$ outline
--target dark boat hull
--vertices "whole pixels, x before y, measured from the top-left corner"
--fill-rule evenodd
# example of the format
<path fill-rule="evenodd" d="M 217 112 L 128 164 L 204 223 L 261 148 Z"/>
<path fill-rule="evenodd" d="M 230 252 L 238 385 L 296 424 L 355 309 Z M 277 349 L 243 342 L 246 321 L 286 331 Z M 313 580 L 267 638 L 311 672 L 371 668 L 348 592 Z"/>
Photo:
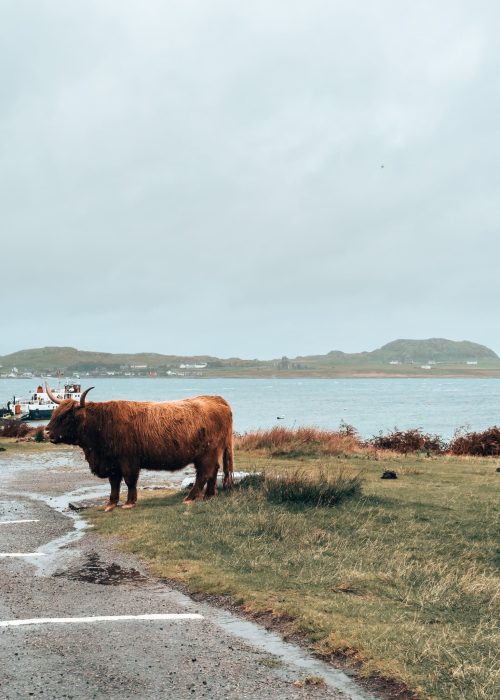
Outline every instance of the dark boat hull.
<path fill-rule="evenodd" d="M 40 420 L 47 420 L 51 418 L 54 409 L 47 409 L 37 408 L 35 409 L 29 409 L 27 416 L 23 416 L 23 420 L 35 421 Z"/>

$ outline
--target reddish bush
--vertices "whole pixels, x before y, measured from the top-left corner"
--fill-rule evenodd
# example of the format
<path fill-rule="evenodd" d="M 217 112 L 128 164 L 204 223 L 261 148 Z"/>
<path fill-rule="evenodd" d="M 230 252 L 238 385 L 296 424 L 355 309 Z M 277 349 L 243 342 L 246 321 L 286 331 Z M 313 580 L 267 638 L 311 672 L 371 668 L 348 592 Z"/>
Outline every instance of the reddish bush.
<path fill-rule="evenodd" d="M 449 453 L 456 455 L 485 456 L 500 456 L 500 428 L 493 426 L 482 432 L 467 432 L 457 431 L 449 446 Z"/>
<path fill-rule="evenodd" d="M 421 429 L 417 428 L 401 431 L 396 428 L 385 435 L 381 433 L 367 442 L 377 449 L 386 450 L 390 450 L 404 454 L 412 452 L 425 452 L 429 454 L 442 454 L 446 449 L 446 444 L 440 436 L 427 434 L 423 433 Z"/>
<path fill-rule="evenodd" d="M 25 423 L 18 420 L 12 419 L 4 419 L 0 421 L 0 436 L 5 437 L 9 437 L 18 438 L 27 436 L 31 432 L 31 428 Z"/>

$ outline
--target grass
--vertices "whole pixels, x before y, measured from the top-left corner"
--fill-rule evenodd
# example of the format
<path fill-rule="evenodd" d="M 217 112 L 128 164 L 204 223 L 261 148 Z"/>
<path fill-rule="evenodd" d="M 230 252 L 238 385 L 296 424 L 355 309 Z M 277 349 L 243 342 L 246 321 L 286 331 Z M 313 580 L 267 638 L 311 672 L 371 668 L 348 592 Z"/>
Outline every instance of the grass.
<path fill-rule="evenodd" d="M 362 481 L 360 475 L 347 473 L 343 470 L 332 472 L 326 468 L 320 467 L 315 471 L 300 469 L 293 471 L 288 471 L 284 474 L 267 473 L 261 483 L 262 490 L 268 501 L 277 504 L 295 504 L 301 506 L 330 507 L 340 503 L 346 499 L 360 496 Z"/>
<path fill-rule="evenodd" d="M 311 427 L 300 427 L 296 429 L 291 429 L 283 427 L 274 427 L 270 429 L 246 433 L 238 436 L 235 441 L 235 449 L 244 452 L 257 452 L 268 456 L 293 458 L 297 457 L 326 456 L 336 456 L 370 451 L 362 441 L 353 427 L 342 423 L 338 431 L 321 430 Z"/>
<path fill-rule="evenodd" d="M 498 479 L 495 459 L 382 455 L 375 453 L 353 453 L 349 456 L 271 457 L 261 449 L 236 451 L 236 469 L 265 472 L 267 478 L 212 500 L 185 507 L 180 493 L 157 493 L 141 499 L 136 510 L 114 512 L 111 516 L 96 510 L 87 515 L 101 533 L 119 537 L 123 547 L 150 562 L 155 573 L 184 582 L 193 591 L 227 595 L 250 612 L 264 611 L 282 619 L 292 619 L 287 632 L 305 634 L 317 653 L 361 667 L 361 675 L 388 678 L 405 684 L 421 697 L 486 700 L 496 697 L 498 636 L 496 625 L 500 587 L 495 568 L 498 539 Z M 265 486 L 279 475 L 282 480 L 302 478 L 317 483 L 320 471 L 325 479 L 353 478 L 361 471 L 363 475 L 363 495 L 355 494 L 332 507 L 271 501 Z M 394 469 L 400 478 L 388 481 L 379 479 L 385 469 Z"/>
<path fill-rule="evenodd" d="M 326 686 L 325 680 L 320 676 L 311 675 L 303 678 L 304 679 L 298 679 L 292 684 L 297 687 L 318 686 Z"/>
<path fill-rule="evenodd" d="M 8 438 L 0 436 L 0 448 L 8 452 L 47 451 L 54 449 L 60 450 L 61 449 L 71 449 L 68 447 L 60 444 L 56 446 L 49 442 L 39 442 L 34 440 L 22 441 L 18 441 L 17 438 Z"/>

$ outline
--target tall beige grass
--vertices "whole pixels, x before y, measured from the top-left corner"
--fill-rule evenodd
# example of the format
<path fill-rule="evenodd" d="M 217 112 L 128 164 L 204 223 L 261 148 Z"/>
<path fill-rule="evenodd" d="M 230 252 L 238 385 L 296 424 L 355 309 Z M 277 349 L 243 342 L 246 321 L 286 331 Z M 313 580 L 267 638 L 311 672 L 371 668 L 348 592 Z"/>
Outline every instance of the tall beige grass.
<path fill-rule="evenodd" d="M 277 426 L 271 429 L 255 431 L 236 436 L 235 443 L 235 448 L 242 451 L 254 451 L 271 456 L 307 457 L 312 456 L 333 456 L 363 452 L 368 450 L 353 427 L 349 426 L 344 426 L 337 431 L 322 430 L 312 427 L 301 427 L 294 429 Z"/>

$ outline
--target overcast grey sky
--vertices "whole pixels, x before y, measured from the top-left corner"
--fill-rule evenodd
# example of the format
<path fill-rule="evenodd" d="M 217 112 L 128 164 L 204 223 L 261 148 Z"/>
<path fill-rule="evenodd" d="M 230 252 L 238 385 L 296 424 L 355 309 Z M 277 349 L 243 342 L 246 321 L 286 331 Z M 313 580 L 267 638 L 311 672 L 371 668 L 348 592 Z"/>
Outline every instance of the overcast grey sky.
<path fill-rule="evenodd" d="M 250 3 L 218 0 L 0 0 L 1 315 L 0 354 L 46 345 L 72 345 L 81 349 L 256 357 L 370 350 L 396 338 L 446 337 L 482 342 L 500 353 L 499 295 L 500 91 L 499 2 L 493 1 L 335 0 L 254 0 Z"/>

